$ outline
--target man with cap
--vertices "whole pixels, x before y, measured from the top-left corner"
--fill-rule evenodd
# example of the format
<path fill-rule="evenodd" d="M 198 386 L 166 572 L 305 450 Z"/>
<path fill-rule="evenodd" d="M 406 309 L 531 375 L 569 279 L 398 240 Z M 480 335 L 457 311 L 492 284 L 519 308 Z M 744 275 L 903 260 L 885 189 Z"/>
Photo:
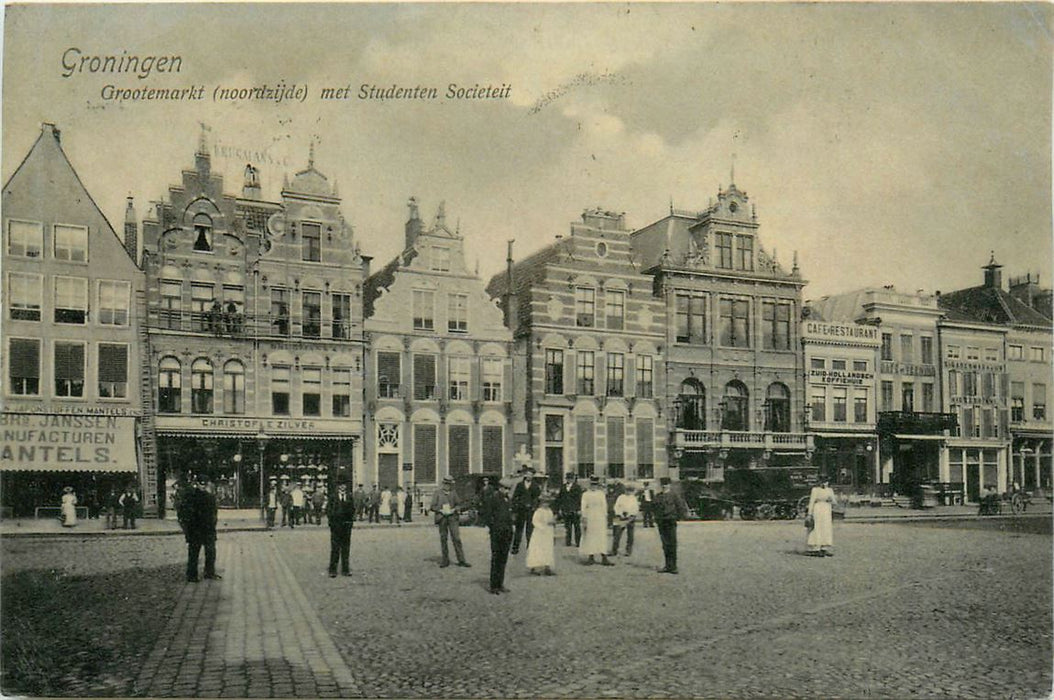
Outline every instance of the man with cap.
<path fill-rule="evenodd" d="M 584 493 L 581 500 L 581 515 L 584 527 L 584 532 L 579 549 L 579 555 L 588 557 L 586 564 L 590 565 L 595 564 L 595 557 L 599 555 L 603 566 L 614 566 L 607 556 L 608 549 L 607 544 L 608 512 L 606 496 L 598 477 L 592 476 L 590 480 L 589 490 Z"/>
<path fill-rule="evenodd" d="M 509 488 L 499 480 L 495 486 L 491 486 L 483 495 L 481 511 L 481 521 L 489 528 L 491 555 L 489 586 L 488 591 L 492 594 L 497 594 L 510 592 L 504 585 L 505 573 L 514 531 L 513 518 L 509 496 Z"/>
<path fill-rule="evenodd" d="M 198 561 L 201 548 L 205 549 L 204 579 L 221 579 L 215 570 L 216 558 L 216 529 L 218 514 L 218 506 L 215 496 L 207 490 L 208 478 L 206 474 L 202 473 L 197 475 L 193 489 L 189 490 L 181 500 L 178 515 L 178 519 L 183 530 L 188 547 L 188 559 L 185 579 L 189 582 L 198 582 Z"/>
<path fill-rule="evenodd" d="M 336 577 L 339 561 L 341 574 L 345 576 L 351 576 L 349 559 L 350 555 L 350 541 L 353 525 L 356 518 L 356 510 L 354 500 L 348 492 L 348 483 L 342 480 L 337 487 L 337 493 L 328 505 L 328 511 L 327 515 L 330 532 L 330 542 L 331 546 L 328 572 L 330 577 Z"/>
<path fill-rule="evenodd" d="M 515 556 L 519 551 L 521 540 L 526 529 L 526 542 L 529 543 L 533 530 L 532 518 L 541 494 L 540 486 L 533 481 L 534 470 L 526 467 L 523 472 L 523 478 L 516 486 L 512 494 L 511 501 L 515 522 L 515 532 L 511 552 Z"/>
<path fill-rule="evenodd" d="M 640 495 L 640 507 L 643 518 L 643 528 L 654 527 L 654 505 L 655 493 L 650 481 L 644 480 Z"/>
<path fill-rule="evenodd" d="M 661 491 L 656 497 L 654 503 L 654 517 L 660 536 L 666 565 L 658 571 L 662 573 L 677 574 L 677 539 L 676 535 L 677 521 L 687 517 L 688 509 L 683 497 L 678 493 L 671 491 L 671 479 L 663 476 L 660 480 Z"/>
<path fill-rule="evenodd" d="M 437 489 L 432 498 L 430 509 L 434 514 L 434 522 L 438 526 L 441 544 L 441 551 L 442 555 L 440 569 L 450 566 L 448 544 L 448 538 L 452 541 L 457 559 L 458 566 L 465 567 L 471 566 L 465 560 L 459 532 L 459 513 L 460 503 L 457 495 L 453 488 L 454 480 L 450 475 L 443 478 L 441 489 Z"/>
<path fill-rule="evenodd" d="M 557 500 L 557 509 L 565 525 L 565 546 L 579 546 L 581 541 L 581 501 L 583 490 L 578 482 L 576 472 L 567 472 L 565 482 L 561 487 Z"/>
<path fill-rule="evenodd" d="M 270 479 L 266 511 L 266 528 L 271 529 L 275 527 L 276 513 L 281 501 L 281 496 L 277 478 L 272 476 Z"/>

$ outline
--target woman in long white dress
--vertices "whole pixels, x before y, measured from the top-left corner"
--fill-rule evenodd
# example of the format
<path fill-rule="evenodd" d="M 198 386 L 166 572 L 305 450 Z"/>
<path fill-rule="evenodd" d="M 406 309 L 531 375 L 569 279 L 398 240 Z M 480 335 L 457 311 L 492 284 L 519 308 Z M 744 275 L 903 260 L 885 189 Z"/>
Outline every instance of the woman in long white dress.
<path fill-rule="evenodd" d="M 552 576 L 555 565 L 554 540 L 555 516 L 550 506 L 551 497 L 543 494 L 532 517 L 533 532 L 527 548 L 526 559 L 526 566 L 532 574 Z"/>
<path fill-rule="evenodd" d="M 391 524 L 392 506 L 392 494 L 386 485 L 380 495 L 380 499 L 378 511 L 379 518 L 382 520 L 388 520 Z"/>
<path fill-rule="evenodd" d="M 64 527 L 74 527 L 77 523 L 76 509 L 77 501 L 76 496 L 72 487 L 66 485 L 61 501 L 61 522 Z"/>
<path fill-rule="evenodd" d="M 813 487 L 810 494 L 808 513 L 813 519 L 813 527 L 807 531 L 807 546 L 809 553 L 818 556 L 833 556 L 831 549 L 833 545 L 832 509 L 836 497 L 834 492 L 829 486 L 829 481 L 826 477 L 822 477 L 819 484 Z"/>
<path fill-rule="evenodd" d="M 579 548 L 579 554 L 588 558 L 586 565 L 595 563 L 595 556 L 599 555 L 602 559 L 601 564 L 607 566 L 614 566 L 607 558 L 608 545 L 607 540 L 607 503 L 606 496 L 599 483 L 599 479 L 592 477 L 590 481 L 590 488 L 581 496 L 581 516 L 583 533 Z"/>

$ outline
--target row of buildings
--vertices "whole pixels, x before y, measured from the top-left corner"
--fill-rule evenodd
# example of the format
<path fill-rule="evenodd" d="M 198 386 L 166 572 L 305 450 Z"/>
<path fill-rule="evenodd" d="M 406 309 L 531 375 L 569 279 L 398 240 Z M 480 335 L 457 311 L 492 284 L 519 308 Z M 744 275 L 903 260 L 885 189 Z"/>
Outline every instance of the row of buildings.
<path fill-rule="evenodd" d="M 933 296 L 879 287 L 807 302 L 796 255 L 789 269 L 761 244 L 757 216 L 746 194 L 731 183 L 702 211 L 676 211 L 634 232 L 621 213 L 592 209 L 540 250 L 517 260 L 510 241 L 506 269 L 486 282 L 466 266 L 465 237 L 447 222 L 443 204 L 427 221 L 410 198 L 402 253 L 376 266 L 343 216 L 338 189 L 313 163 L 284 182 L 278 201 L 263 199 L 256 168 L 247 165 L 240 192 L 232 193 L 214 171 L 205 139 L 163 201 L 152 203 L 141 220 L 130 198 L 120 237 L 103 216 L 62 150 L 58 128 L 48 124 L 3 190 L 4 262 L 2 504 L 17 511 L 52 502 L 65 483 L 87 493 L 136 480 L 148 513 L 164 514 L 178 479 L 190 471 L 209 471 L 226 506 L 256 507 L 270 477 L 302 479 L 316 486 L 345 473 L 360 482 L 429 488 L 448 474 L 513 471 L 526 463 L 557 480 L 567 471 L 621 478 L 696 478 L 720 482 L 726 471 L 816 465 L 846 490 L 907 492 L 922 482 L 953 482 L 973 499 L 984 485 L 1051 488 L 1050 362 L 1051 296 L 1032 275 L 1004 284 L 993 256 L 978 287 Z"/>

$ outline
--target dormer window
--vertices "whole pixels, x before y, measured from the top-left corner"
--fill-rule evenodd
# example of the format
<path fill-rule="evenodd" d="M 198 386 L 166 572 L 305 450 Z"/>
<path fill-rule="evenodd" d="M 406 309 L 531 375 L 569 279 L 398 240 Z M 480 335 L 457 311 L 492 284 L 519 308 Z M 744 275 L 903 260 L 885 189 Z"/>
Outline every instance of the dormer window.
<path fill-rule="evenodd" d="M 753 271 L 753 240 L 751 236 L 743 235 L 738 235 L 736 238 L 736 261 L 738 270 L 749 271 Z"/>
<path fill-rule="evenodd" d="M 321 228 L 320 224 L 314 223 L 301 223 L 302 249 L 302 258 L 304 261 L 321 262 Z"/>
<path fill-rule="evenodd" d="M 201 252 L 213 252 L 212 222 L 211 218 L 205 214 L 196 214 L 193 221 L 194 231 L 194 241 L 193 250 Z"/>
<path fill-rule="evenodd" d="M 733 234 L 727 233 L 716 233 L 717 261 L 717 267 L 724 269 L 732 269 L 733 264 L 732 243 Z"/>
<path fill-rule="evenodd" d="M 450 249 L 446 247 L 436 246 L 432 248 L 431 263 L 431 269 L 434 271 L 440 271 L 445 272 L 450 271 Z"/>

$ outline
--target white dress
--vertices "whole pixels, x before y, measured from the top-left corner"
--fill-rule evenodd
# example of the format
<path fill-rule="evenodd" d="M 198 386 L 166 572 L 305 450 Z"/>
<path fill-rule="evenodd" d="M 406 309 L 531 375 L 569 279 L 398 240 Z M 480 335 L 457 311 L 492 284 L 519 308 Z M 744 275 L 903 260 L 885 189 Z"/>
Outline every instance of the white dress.
<path fill-rule="evenodd" d="M 389 517 L 391 514 L 391 499 L 392 495 L 389 490 L 386 489 L 381 492 L 378 513 L 381 517 Z"/>
<path fill-rule="evenodd" d="M 532 518 L 533 532 L 526 552 L 526 565 L 528 569 L 548 567 L 552 569 L 555 565 L 554 542 L 554 534 L 555 518 L 551 509 L 545 506 L 539 506 L 535 511 Z"/>
<path fill-rule="evenodd" d="M 834 491 L 828 487 L 815 486 L 811 489 L 808 512 L 814 518 L 814 527 L 808 531 L 807 540 L 808 549 L 815 551 L 823 547 L 829 547 L 833 546 L 832 506 L 836 497 Z"/>
<path fill-rule="evenodd" d="M 77 522 L 76 510 L 77 499 L 75 493 L 64 493 L 61 499 L 61 505 L 62 525 L 69 527 L 75 526 Z"/>
<path fill-rule="evenodd" d="M 582 556 L 606 555 L 608 551 L 607 546 L 607 503 L 605 493 L 600 490 L 589 490 L 582 495 L 581 506 L 581 513 L 582 525 L 584 530 L 580 544 L 579 553 Z"/>

